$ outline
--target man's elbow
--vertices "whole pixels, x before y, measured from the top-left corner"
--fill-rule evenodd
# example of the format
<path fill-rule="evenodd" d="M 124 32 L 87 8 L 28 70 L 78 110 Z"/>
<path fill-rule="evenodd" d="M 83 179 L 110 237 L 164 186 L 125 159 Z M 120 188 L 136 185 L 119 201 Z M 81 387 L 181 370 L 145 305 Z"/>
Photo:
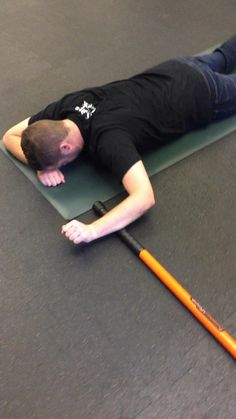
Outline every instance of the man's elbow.
<path fill-rule="evenodd" d="M 6 137 L 6 133 L 5 133 L 2 138 L 2 141 L 5 147 L 6 147 L 6 141 L 7 141 Z"/>
<path fill-rule="evenodd" d="M 9 147 L 10 137 L 7 131 L 3 136 L 2 139 L 2 141 L 6 149 L 10 148 Z"/>
<path fill-rule="evenodd" d="M 156 202 L 157 202 L 155 197 L 153 193 L 151 200 L 150 198 L 150 208 L 154 206 L 155 206 Z"/>
<path fill-rule="evenodd" d="M 148 209 L 152 208 L 156 203 L 156 200 L 154 194 L 153 194 L 149 197 L 148 204 Z"/>
<path fill-rule="evenodd" d="M 152 208 L 156 203 L 156 200 L 153 192 L 152 192 L 148 194 L 144 197 L 142 199 L 143 212 L 145 212 Z"/>

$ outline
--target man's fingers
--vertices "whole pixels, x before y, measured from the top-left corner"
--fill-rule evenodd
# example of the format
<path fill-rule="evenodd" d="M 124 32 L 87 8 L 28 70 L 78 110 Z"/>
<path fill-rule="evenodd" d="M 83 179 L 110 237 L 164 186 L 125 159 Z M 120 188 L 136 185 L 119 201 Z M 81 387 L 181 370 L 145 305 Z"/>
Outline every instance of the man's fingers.
<path fill-rule="evenodd" d="M 64 174 L 60 171 L 59 170 L 59 174 L 61 182 L 61 183 L 65 183 L 65 179 Z"/>
<path fill-rule="evenodd" d="M 43 174 L 39 174 L 38 176 L 41 182 L 44 186 L 51 186 L 51 182 L 50 178 L 47 173 L 41 173 Z"/>
<path fill-rule="evenodd" d="M 80 229 L 76 229 L 78 230 L 72 232 L 66 233 L 66 236 L 72 241 L 73 241 L 78 238 L 81 234 L 81 233 Z"/>
<path fill-rule="evenodd" d="M 62 226 L 62 232 L 65 233 L 75 224 L 73 219 L 72 221 L 71 221 L 66 224 Z"/>
<path fill-rule="evenodd" d="M 96 237 L 96 232 L 92 226 L 84 224 L 76 220 L 73 220 L 68 223 L 62 226 L 61 233 L 65 235 L 69 240 L 75 242 L 73 243 L 78 244 L 82 242 L 90 242 L 90 241 L 95 239 Z"/>
<path fill-rule="evenodd" d="M 56 186 L 61 183 L 61 180 L 59 175 L 57 174 L 59 173 L 54 172 L 56 173 L 52 173 L 50 177 L 50 178 L 52 185 L 52 186 Z"/>
<path fill-rule="evenodd" d="M 76 227 L 78 228 L 73 228 L 73 227 L 71 228 L 65 232 L 65 236 L 71 240 L 73 240 L 73 238 L 76 238 L 81 232 L 80 228 Z"/>
<path fill-rule="evenodd" d="M 58 170 L 58 171 L 52 173 L 52 182 L 56 183 L 55 182 L 57 183 L 52 185 L 55 186 L 64 182 L 64 176 L 61 171 Z"/>
<path fill-rule="evenodd" d="M 53 170 L 55 171 L 50 171 L 38 172 L 38 177 L 41 183 L 45 186 L 51 187 L 52 186 L 56 186 L 62 183 L 65 183 L 65 179 L 63 173 L 59 170 Z"/>
<path fill-rule="evenodd" d="M 54 184 L 53 176 L 50 174 L 46 174 L 46 178 L 47 186 L 50 186 L 48 187 L 53 186 L 57 186 L 55 185 Z"/>
<path fill-rule="evenodd" d="M 72 221 L 63 226 L 62 227 L 62 233 L 64 233 L 67 238 L 77 244 L 78 243 L 81 241 L 83 231 L 83 227 L 82 224 L 75 220 L 72 220 Z"/>
<path fill-rule="evenodd" d="M 45 174 L 43 175 L 42 175 L 41 179 L 43 184 L 46 186 L 51 186 L 51 184 L 50 180 L 46 174 Z"/>
<path fill-rule="evenodd" d="M 81 234 L 80 236 L 76 238 L 73 240 L 74 244 L 78 244 L 82 242 L 83 240 L 83 238 Z"/>
<path fill-rule="evenodd" d="M 67 237 L 71 234 L 72 234 L 77 231 L 78 231 L 79 226 L 79 222 L 75 221 L 77 220 L 73 220 L 68 223 L 62 226 L 62 234 L 63 232 L 66 236 Z"/>

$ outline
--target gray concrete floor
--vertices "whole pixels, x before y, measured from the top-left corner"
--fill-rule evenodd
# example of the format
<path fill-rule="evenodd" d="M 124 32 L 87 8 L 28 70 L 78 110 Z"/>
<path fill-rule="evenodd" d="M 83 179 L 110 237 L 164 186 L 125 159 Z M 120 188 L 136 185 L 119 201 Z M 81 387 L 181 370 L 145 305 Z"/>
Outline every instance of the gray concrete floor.
<path fill-rule="evenodd" d="M 236 381 L 235 362 L 225 351 L 170 294 L 115 236 L 81 248 L 71 247 L 60 234 L 61 218 L 17 169 L 1 154 L 0 230 L 1 234 L 0 263 L 0 312 L 1 320 L 0 417 L 4 419 L 190 419 L 236 419 Z M 113 1 L 11 0 L 1 5 L 0 24 L 0 89 L 1 93 L 0 114 L 2 133 L 12 125 L 41 109 L 45 105 L 69 91 L 125 77 L 170 57 L 198 52 L 222 41 L 234 33 L 236 5 L 232 0 L 199 1 L 143 0 Z M 129 229 L 231 333 L 236 337 L 235 280 L 236 204 L 235 133 L 225 138 L 152 178 L 159 204 Z M 82 222 L 93 219 L 94 215 L 90 212 L 81 217 Z"/>

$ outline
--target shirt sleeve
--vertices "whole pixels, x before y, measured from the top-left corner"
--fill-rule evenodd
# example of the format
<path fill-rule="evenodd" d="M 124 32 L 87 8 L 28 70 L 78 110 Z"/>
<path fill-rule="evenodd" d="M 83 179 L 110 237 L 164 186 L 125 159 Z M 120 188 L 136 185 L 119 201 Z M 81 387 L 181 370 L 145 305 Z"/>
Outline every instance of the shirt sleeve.
<path fill-rule="evenodd" d="M 100 163 L 113 173 L 118 180 L 122 181 L 123 177 L 132 166 L 142 158 L 136 149 L 133 138 L 125 131 L 116 129 L 118 130 L 110 130 L 105 132 L 100 135 L 97 141 L 96 154 L 95 152 L 94 158 Z"/>
<path fill-rule="evenodd" d="M 54 120 L 58 119 L 57 111 L 58 107 L 58 102 L 54 102 L 50 104 L 45 108 L 32 116 L 31 117 L 28 124 L 29 125 L 40 120 L 47 119 Z"/>

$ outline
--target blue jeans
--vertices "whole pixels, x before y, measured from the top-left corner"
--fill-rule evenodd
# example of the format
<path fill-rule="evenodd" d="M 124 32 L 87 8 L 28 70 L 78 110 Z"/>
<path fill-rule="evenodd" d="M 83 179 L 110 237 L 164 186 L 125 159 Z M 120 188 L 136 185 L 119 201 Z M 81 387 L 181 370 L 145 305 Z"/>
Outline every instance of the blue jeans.
<path fill-rule="evenodd" d="M 213 52 L 213 53 L 201 56 L 183 57 L 177 59 L 195 68 L 201 72 L 207 83 L 212 98 L 213 108 L 213 119 L 217 120 L 236 114 L 236 74 L 230 74 L 236 67 L 236 35 L 227 41 Z"/>

